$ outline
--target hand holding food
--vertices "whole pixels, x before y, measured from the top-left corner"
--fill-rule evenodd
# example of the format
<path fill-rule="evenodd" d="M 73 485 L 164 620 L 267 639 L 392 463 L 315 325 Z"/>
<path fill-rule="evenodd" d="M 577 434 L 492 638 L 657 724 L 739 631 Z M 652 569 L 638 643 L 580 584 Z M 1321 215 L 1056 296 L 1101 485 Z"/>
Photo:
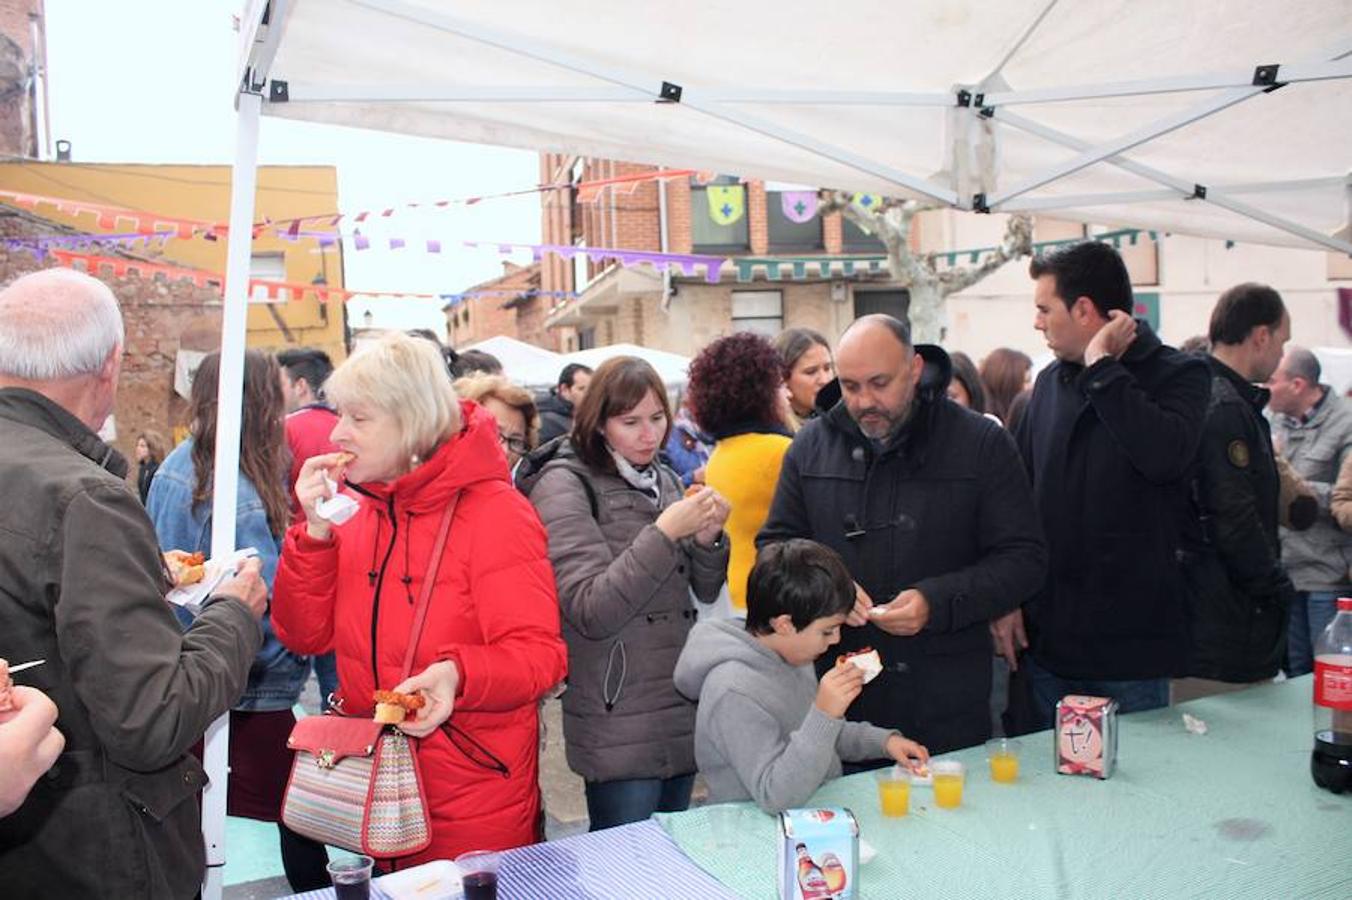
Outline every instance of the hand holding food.
<path fill-rule="evenodd" d="M 899 734 L 892 734 L 886 742 L 886 751 L 890 757 L 905 767 L 917 776 L 924 777 L 928 775 L 929 752 L 924 746 Z"/>
<path fill-rule="evenodd" d="M 708 526 L 707 517 L 714 493 L 711 489 L 701 486 L 698 492 L 691 494 L 667 507 L 659 516 L 654 524 L 673 542 L 692 536 Z"/>
<path fill-rule="evenodd" d="M 268 588 L 262 577 L 262 562 L 256 557 L 241 559 L 235 574 L 222 582 L 212 593 L 212 597 L 231 597 L 238 600 L 246 606 L 256 619 L 260 620 L 266 611 L 268 599 Z"/>
<path fill-rule="evenodd" d="M 437 730 L 451 715 L 461 675 L 455 661 L 445 660 L 431 664 L 420 673 L 398 684 L 390 694 L 415 697 L 420 706 L 414 709 L 402 704 L 406 717 L 397 724 L 398 728 L 411 736 L 424 737 Z M 415 713 L 413 719 L 406 716 L 409 710 Z"/>
<path fill-rule="evenodd" d="M 839 665 L 826 672 L 821 678 L 815 701 L 816 707 L 827 716 L 834 718 L 843 718 L 847 709 L 863 689 L 863 671 L 857 667 L 846 665 Z"/>
<path fill-rule="evenodd" d="M 320 500 L 331 498 L 336 493 L 330 485 L 330 480 L 335 480 L 355 457 L 352 453 L 336 452 L 311 457 L 303 464 L 295 486 L 295 492 L 305 514 L 309 534 L 317 539 L 328 540 L 332 524 L 319 513 L 317 506 Z"/>

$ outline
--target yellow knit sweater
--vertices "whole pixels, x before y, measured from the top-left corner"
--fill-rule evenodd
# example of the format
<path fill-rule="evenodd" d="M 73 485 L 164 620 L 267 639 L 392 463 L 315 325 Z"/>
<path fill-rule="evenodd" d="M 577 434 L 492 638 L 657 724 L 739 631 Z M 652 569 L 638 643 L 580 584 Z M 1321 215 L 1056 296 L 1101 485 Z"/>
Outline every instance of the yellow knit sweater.
<path fill-rule="evenodd" d="M 756 556 L 755 537 L 767 519 L 779 477 L 784 455 L 792 440 L 787 436 L 765 433 L 747 433 L 719 440 L 707 464 L 705 480 L 707 485 L 715 489 L 730 502 L 731 512 L 725 527 L 730 543 L 728 575 L 729 592 L 733 607 L 740 612 L 745 612 L 747 580 Z"/>

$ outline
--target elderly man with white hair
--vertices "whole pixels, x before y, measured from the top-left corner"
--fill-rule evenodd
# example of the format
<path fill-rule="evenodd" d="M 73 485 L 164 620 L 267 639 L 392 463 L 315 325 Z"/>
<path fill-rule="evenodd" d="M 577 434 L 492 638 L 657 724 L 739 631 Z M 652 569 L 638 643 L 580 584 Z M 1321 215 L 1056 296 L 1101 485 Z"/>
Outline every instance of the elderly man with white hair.
<path fill-rule="evenodd" d="M 163 597 L 169 584 L 153 528 L 126 478 L 129 463 L 95 434 L 114 406 L 125 334 L 118 305 L 107 285 L 74 270 L 50 269 L 22 276 L 0 292 L 0 482 L 6 490 L 0 516 L 0 650 L 13 664 L 42 658 L 46 662 L 14 677 L 54 700 L 65 749 L 13 813 L 0 820 L 0 884 L 5 898 L 74 897 L 187 898 L 197 893 L 206 867 L 198 797 L 207 780 L 199 761 L 188 752 L 212 721 L 237 701 L 260 643 L 266 592 L 255 563 L 246 565 L 212 594 L 194 625 L 183 634 Z"/>

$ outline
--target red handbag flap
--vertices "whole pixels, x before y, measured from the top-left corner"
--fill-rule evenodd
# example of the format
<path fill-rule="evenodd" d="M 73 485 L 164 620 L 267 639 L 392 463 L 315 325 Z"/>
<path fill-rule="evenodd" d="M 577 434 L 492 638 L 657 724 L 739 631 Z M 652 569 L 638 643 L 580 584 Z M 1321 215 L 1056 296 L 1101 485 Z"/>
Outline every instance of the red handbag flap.
<path fill-rule="evenodd" d="M 297 722 L 288 740 L 288 748 L 294 751 L 305 752 L 318 756 L 327 755 L 333 763 L 350 756 L 368 756 L 374 754 L 384 724 L 371 719 L 328 715 L 306 716 Z"/>

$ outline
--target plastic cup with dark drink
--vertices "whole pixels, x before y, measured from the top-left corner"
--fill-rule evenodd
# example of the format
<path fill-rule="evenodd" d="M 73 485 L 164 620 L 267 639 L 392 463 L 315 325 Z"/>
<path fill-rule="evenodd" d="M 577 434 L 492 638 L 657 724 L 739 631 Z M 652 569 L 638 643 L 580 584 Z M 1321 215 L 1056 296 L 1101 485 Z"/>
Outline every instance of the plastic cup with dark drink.
<path fill-rule="evenodd" d="M 327 869 L 338 900 L 369 900 L 370 894 L 373 860 L 370 856 L 358 856 L 345 858 L 329 863 Z"/>
<path fill-rule="evenodd" d="M 461 876 L 464 900 L 494 900 L 497 896 L 498 872 L 500 854 L 494 851 L 471 851 L 456 857 L 456 864 Z"/>

